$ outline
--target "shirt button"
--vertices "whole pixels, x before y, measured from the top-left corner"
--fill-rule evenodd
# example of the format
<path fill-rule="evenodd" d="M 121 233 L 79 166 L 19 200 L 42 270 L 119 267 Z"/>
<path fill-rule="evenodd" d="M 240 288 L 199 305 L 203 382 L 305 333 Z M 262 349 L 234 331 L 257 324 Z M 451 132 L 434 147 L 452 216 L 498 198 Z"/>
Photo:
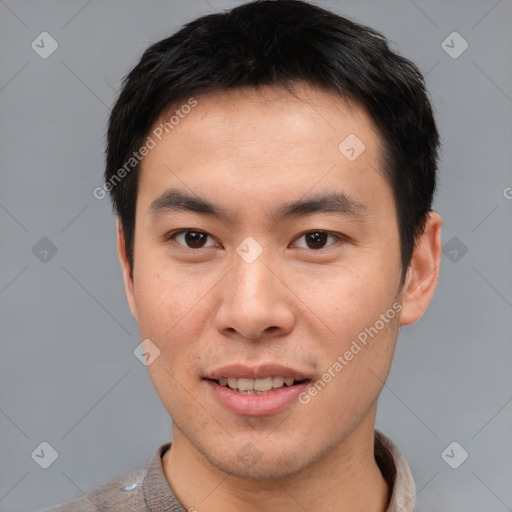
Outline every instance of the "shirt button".
<path fill-rule="evenodd" d="M 130 491 L 134 490 L 137 486 L 138 485 L 137 483 L 133 483 L 133 484 L 128 485 L 122 488 L 123 491 Z"/>

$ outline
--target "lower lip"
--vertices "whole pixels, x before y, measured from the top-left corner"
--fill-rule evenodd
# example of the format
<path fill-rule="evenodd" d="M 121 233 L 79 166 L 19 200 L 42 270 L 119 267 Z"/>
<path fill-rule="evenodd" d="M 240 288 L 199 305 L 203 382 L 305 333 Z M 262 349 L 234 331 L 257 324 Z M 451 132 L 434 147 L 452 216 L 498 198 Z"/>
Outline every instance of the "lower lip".
<path fill-rule="evenodd" d="M 217 400 L 225 407 L 238 415 L 253 416 L 263 416 L 276 414 L 298 399 L 298 395 L 308 386 L 309 381 L 302 382 L 289 387 L 286 386 L 263 394 L 250 394 L 233 391 L 227 387 L 219 385 L 216 381 L 206 380 Z"/>

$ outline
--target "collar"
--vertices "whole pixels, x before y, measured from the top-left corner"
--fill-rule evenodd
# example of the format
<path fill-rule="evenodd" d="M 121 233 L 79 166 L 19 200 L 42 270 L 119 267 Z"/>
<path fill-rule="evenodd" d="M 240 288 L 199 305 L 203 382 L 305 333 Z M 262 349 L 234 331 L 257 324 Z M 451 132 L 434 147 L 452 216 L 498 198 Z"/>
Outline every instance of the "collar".
<path fill-rule="evenodd" d="M 386 436 L 375 428 L 375 439 L 374 448 L 375 458 L 381 472 L 392 490 L 389 505 L 385 512 L 413 512 L 415 504 L 415 485 L 408 465 L 404 457 L 396 445 Z"/>

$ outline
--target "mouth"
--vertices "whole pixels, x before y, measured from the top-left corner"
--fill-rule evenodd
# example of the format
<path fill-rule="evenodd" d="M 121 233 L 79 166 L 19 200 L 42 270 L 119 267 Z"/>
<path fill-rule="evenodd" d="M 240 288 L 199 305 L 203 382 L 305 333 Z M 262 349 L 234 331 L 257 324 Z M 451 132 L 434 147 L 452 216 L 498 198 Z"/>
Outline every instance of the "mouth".
<path fill-rule="evenodd" d="M 262 395 L 271 393 L 283 388 L 288 388 L 308 381 L 308 379 L 294 379 L 293 377 L 273 376 L 254 379 L 250 378 L 230 377 L 222 377 L 218 379 L 207 379 L 234 392 L 250 395 Z"/>
<path fill-rule="evenodd" d="M 256 367 L 250 367 L 238 365 L 231 365 L 211 372 L 204 379 L 210 390 L 216 403 L 232 413 L 243 416 L 269 416 L 277 413 L 298 403 L 298 396 L 312 381 L 306 375 L 280 365 L 267 365 Z"/>

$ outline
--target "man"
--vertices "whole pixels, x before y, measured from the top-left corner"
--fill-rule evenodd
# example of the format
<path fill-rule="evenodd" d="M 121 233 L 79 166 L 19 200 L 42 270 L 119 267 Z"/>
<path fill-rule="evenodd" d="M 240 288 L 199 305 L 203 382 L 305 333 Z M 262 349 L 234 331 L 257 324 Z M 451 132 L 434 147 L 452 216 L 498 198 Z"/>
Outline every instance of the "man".
<path fill-rule="evenodd" d="M 421 74 L 413 64 L 391 51 L 382 35 L 311 4 L 295 0 L 263 0 L 197 19 L 172 36 L 151 46 L 127 77 L 110 118 L 104 191 L 110 192 L 118 219 L 118 248 L 129 305 L 138 325 L 152 383 L 173 421 L 173 440 L 157 448 L 147 468 L 122 477 L 52 511 L 303 511 L 413 511 L 415 490 L 410 471 L 396 444 L 375 429 L 377 399 L 388 374 L 400 326 L 414 323 L 426 309 L 437 285 L 441 248 L 441 218 L 431 208 L 436 179 L 438 134 Z"/>

